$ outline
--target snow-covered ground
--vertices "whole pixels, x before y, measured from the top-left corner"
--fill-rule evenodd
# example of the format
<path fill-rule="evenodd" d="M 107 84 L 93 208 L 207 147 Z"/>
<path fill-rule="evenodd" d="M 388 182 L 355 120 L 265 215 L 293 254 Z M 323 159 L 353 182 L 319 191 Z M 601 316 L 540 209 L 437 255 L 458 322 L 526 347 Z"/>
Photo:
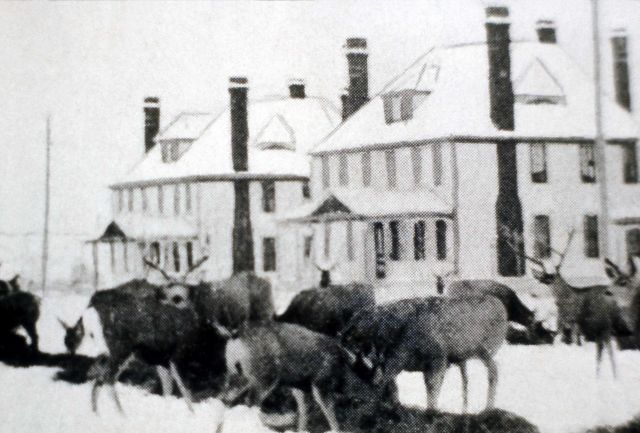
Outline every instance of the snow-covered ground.
<path fill-rule="evenodd" d="M 3 411 L 0 432 L 20 432 L 66 433 L 78 431 L 107 432 L 214 432 L 220 419 L 224 415 L 224 433 L 264 431 L 255 410 L 244 407 L 224 410 L 220 402 L 213 399 L 195 404 L 195 413 L 189 413 L 183 401 L 149 394 L 140 389 L 124 385 L 117 386 L 127 415 L 123 417 L 118 415 L 106 388 L 101 395 L 99 415 L 92 414 L 90 407 L 90 384 L 76 385 L 53 381 L 55 369 L 38 367 L 23 369 L 0 365 L 0 407 Z M 575 432 L 597 425 L 622 423 L 640 412 L 640 352 L 617 352 L 619 379 L 613 380 L 608 360 L 604 364 L 600 379 L 595 376 L 595 347 L 589 344 L 582 347 L 569 347 L 564 345 L 532 347 L 504 346 L 498 354 L 500 373 L 497 406 L 521 415 L 540 427 L 542 432 L 554 433 Z M 44 351 L 62 351 L 62 329 L 57 322 L 57 317 L 72 323 L 87 303 L 88 297 L 79 295 L 50 296 L 43 301 L 39 330 Z M 421 374 L 405 373 L 398 378 L 401 402 L 410 405 L 425 406 L 425 392 Z M 459 371 L 452 367 L 446 377 L 440 401 L 443 410 L 461 411 L 461 389 Z M 486 374 L 481 364 L 475 361 L 470 363 L 470 403 L 472 411 L 478 410 L 484 405 L 486 392 Z"/>

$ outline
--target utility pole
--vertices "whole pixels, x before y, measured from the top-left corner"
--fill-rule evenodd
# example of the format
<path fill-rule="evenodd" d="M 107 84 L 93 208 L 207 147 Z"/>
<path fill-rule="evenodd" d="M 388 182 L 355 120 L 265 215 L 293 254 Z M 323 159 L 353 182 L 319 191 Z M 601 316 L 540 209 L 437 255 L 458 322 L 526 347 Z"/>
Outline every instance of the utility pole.
<path fill-rule="evenodd" d="M 50 201 L 50 158 L 51 136 L 50 116 L 47 116 L 46 125 L 46 139 L 45 184 L 45 201 L 44 224 L 43 238 L 42 255 L 42 282 L 41 282 L 43 297 L 46 292 L 48 259 L 49 227 Z"/>
<path fill-rule="evenodd" d="M 607 188 L 606 165 L 606 142 L 603 131 L 602 106 L 601 54 L 600 49 L 599 6 L 599 0 L 591 0 L 592 6 L 592 27 L 594 70 L 595 114 L 595 149 L 596 177 L 599 189 L 600 205 L 600 214 L 598 219 L 599 245 L 599 250 L 602 257 L 607 257 L 609 252 L 609 214 Z"/>

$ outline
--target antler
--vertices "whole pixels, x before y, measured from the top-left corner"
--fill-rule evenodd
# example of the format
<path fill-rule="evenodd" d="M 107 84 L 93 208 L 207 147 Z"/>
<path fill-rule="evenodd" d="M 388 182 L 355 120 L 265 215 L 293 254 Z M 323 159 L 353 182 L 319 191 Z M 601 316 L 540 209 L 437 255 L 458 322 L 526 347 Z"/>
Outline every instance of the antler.
<path fill-rule="evenodd" d="M 560 269 L 563 263 L 570 246 L 574 235 L 575 233 L 575 226 L 570 232 L 568 236 L 567 242 L 564 249 L 562 253 L 561 253 L 557 250 L 550 248 L 552 252 L 553 252 L 558 255 L 559 255 L 560 259 L 558 264 L 556 265 L 556 269 Z"/>
<path fill-rule="evenodd" d="M 202 265 L 202 264 L 208 260 L 209 256 L 203 256 L 203 257 L 190 267 L 185 273 L 182 278 L 184 282 L 185 279 L 186 281 L 187 276 L 192 272 Z"/>
<path fill-rule="evenodd" d="M 504 239 L 509 247 L 519 256 L 539 266 L 543 269 L 545 269 L 544 263 L 540 260 L 527 255 L 523 252 L 522 252 L 518 246 L 514 244 L 512 238 L 516 236 L 507 226 L 501 225 L 501 231 L 506 235 Z"/>
<path fill-rule="evenodd" d="M 143 260 L 145 264 L 152 268 L 157 270 L 169 281 L 176 281 L 170 275 L 159 266 L 157 264 L 146 258 L 143 259 Z"/>

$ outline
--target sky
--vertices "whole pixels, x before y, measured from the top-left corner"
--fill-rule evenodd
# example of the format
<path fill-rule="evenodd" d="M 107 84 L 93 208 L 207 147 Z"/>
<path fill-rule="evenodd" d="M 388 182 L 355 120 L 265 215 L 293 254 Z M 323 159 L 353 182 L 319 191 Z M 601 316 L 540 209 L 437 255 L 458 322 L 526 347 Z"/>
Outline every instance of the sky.
<path fill-rule="evenodd" d="M 326 1 L 244 2 L 0 2 L 0 103 L 3 111 L 0 120 L 0 203 L 0 234 L 40 233 L 43 221 L 45 118 L 50 115 L 52 128 L 52 183 L 51 232 L 84 236 L 97 233 L 109 220 L 110 212 L 107 186 L 132 167 L 143 155 L 142 101 L 145 96 L 161 97 L 161 123 L 165 125 L 180 111 L 220 111 L 228 102 L 227 82 L 230 75 L 246 75 L 250 80 L 250 98 L 285 93 L 287 78 L 305 78 L 308 94 L 324 96 L 338 105 L 340 92 L 346 83 L 346 63 L 342 46 L 348 36 L 366 37 L 369 44 L 370 91 L 374 94 L 433 45 L 484 40 L 484 0 L 354 1 Z M 535 21 L 540 18 L 556 18 L 560 43 L 586 70 L 591 66 L 589 0 L 504 0 L 512 11 L 512 39 L 535 39 Z M 625 24 L 640 46 L 640 1 L 629 0 L 603 0 L 603 31 Z M 640 102 L 639 86 L 633 88 Z M 636 64 L 640 54 L 636 45 L 635 52 Z"/>

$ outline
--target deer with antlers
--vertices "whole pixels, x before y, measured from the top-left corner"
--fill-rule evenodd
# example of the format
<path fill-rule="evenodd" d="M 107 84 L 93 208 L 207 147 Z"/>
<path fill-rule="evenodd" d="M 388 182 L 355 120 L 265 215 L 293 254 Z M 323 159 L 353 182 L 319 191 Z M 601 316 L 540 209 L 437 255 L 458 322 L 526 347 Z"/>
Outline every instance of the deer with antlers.
<path fill-rule="evenodd" d="M 640 266 L 640 257 L 634 256 L 628 256 L 628 269 L 624 271 L 609 259 L 605 259 L 605 269 L 607 274 L 614 284 L 626 288 L 626 299 L 623 303 L 623 311 L 632 329 L 633 333 L 630 339 L 621 338 L 619 341 L 622 345 L 628 346 L 636 349 L 640 349 L 640 272 L 637 271 Z"/>
<path fill-rule="evenodd" d="M 623 317 L 621 310 L 608 287 L 604 285 L 597 285 L 580 288 L 570 285 L 561 274 L 561 269 L 570 247 L 575 232 L 573 228 L 569 234 L 565 248 L 561 251 L 551 248 L 551 252 L 558 256 L 558 261 L 553 270 L 549 270 L 546 264 L 542 261 L 522 253 L 516 246 L 517 240 L 512 239 L 517 235 L 508 232 L 507 241 L 511 248 L 520 256 L 539 267 L 539 269 L 532 268 L 533 277 L 542 283 L 550 286 L 555 299 L 558 312 L 558 329 L 567 335 L 568 340 L 580 344 L 583 335 L 587 340 L 596 342 L 596 371 L 599 375 L 603 350 L 606 348 L 609 355 L 614 377 L 617 376 L 617 372 L 614 353 L 611 340 L 613 336 L 629 335 L 630 330 Z"/>

